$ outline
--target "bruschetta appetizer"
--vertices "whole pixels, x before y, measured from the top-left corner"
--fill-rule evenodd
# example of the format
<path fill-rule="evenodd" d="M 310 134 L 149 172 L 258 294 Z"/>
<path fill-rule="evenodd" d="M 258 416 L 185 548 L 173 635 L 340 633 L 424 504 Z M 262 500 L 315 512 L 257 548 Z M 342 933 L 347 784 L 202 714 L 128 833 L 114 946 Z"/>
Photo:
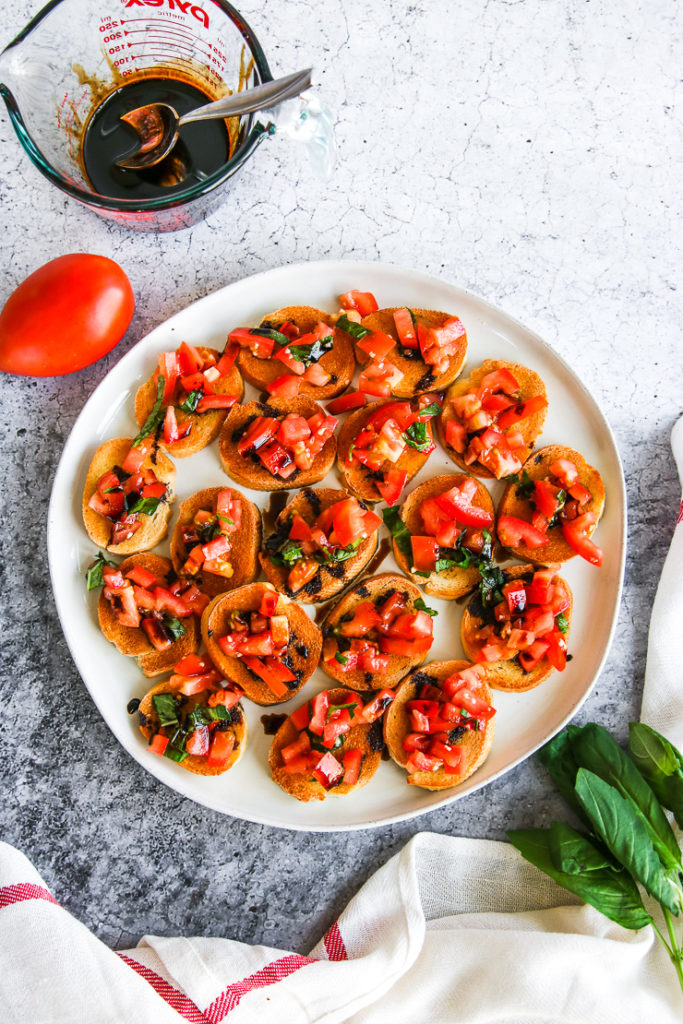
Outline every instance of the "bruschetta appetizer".
<path fill-rule="evenodd" d="M 338 445 L 338 467 L 349 490 L 365 501 L 374 502 L 384 499 L 390 506 L 397 503 L 407 482 L 423 467 L 429 455 L 436 447 L 432 434 L 431 421 L 441 410 L 440 403 L 423 398 L 411 401 L 387 401 L 375 403 L 350 413 L 340 430 Z"/>
<path fill-rule="evenodd" d="M 496 567 L 485 579 L 465 610 L 461 625 L 461 639 L 466 656 L 472 661 L 486 665 L 486 680 L 495 689 L 520 692 L 534 688 L 547 679 L 554 670 L 563 671 L 566 665 L 568 640 L 572 611 L 572 594 L 566 582 L 552 569 L 539 570 L 531 564 L 501 569 Z"/>
<path fill-rule="evenodd" d="M 466 661 L 452 661 L 431 663 L 411 675 L 401 683 L 384 719 L 384 738 L 391 757 L 396 763 L 407 771 L 407 784 L 431 790 L 447 789 L 460 785 L 480 767 L 489 755 L 493 743 L 495 728 L 494 721 L 495 709 L 483 666 L 473 665 Z"/>
<path fill-rule="evenodd" d="M 308 680 L 317 666 L 322 648 L 322 637 L 320 631 L 303 609 L 280 594 L 268 583 L 254 583 L 213 599 L 202 616 L 202 635 L 210 657 L 220 672 L 228 679 L 238 684 L 250 700 L 262 705 L 278 704 L 294 696 Z"/>
<path fill-rule="evenodd" d="M 215 487 L 204 489 L 194 494 L 180 505 L 178 519 L 171 540 L 171 556 L 175 572 L 196 582 L 206 594 L 211 597 L 254 581 L 259 574 L 258 554 L 261 541 L 261 519 L 259 509 L 240 493 L 230 488 Z"/>
<path fill-rule="evenodd" d="M 548 405 L 544 383 L 538 374 L 522 365 L 498 360 L 487 360 L 468 377 L 457 381 L 448 389 L 439 423 L 440 440 L 452 460 L 462 468 L 479 477 L 499 479 L 520 471 L 544 425 Z"/>
<path fill-rule="evenodd" d="M 345 795 L 367 784 L 378 768 L 384 744 L 382 736 L 381 716 L 394 698 L 393 690 L 383 690 L 365 706 L 361 696 L 349 689 L 338 688 L 323 691 L 289 716 L 276 733 L 269 754 L 269 763 L 273 779 L 285 791 L 300 801 L 323 800 L 328 794 Z"/>
<path fill-rule="evenodd" d="M 329 613 L 322 626 L 323 642 L 322 669 L 332 678 L 359 691 L 375 689 L 379 678 L 387 687 L 394 687 L 405 675 L 424 661 L 433 643 L 433 618 L 437 613 L 426 605 L 418 588 L 397 574 L 386 573 L 364 580 L 352 588 Z"/>
<path fill-rule="evenodd" d="M 217 437 L 230 408 L 242 398 L 244 388 L 240 375 L 234 365 L 234 356 L 207 347 L 195 347 L 183 342 L 177 351 L 160 353 L 158 369 L 138 390 L 135 399 L 135 414 L 142 434 L 155 436 L 161 446 L 175 457 L 188 457 L 203 449 Z"/>
<path fill-rule="evenodd" d="M 481 564 L 490 565 L 492 553 L 492 536 L 494 528 L 494 506 L 486 487 L 467 474 L 449 474 L 435 477 L 416 488 L 406 499 L 400 509 L 385 509 L 385 521 L 393 537 L 394 554 L 400 569 L 415 580 L 430 596 L 453 600 L 471 591 L 479 582 Z"/>
<path fill-rule="evenodd" d="M 230 332 L 229 342 L 239 344 L 240 348 L 237 364 L 244 378 L 256 387 L 268 392 L 274 397 L 292 398 L 300 394 L 321 400 L 339 395 L 351 382 L 356 364 L 351 336 L 335 325 L 330 315 L 311 306 L 289 306 L 268 315 L 258 328 L 239 328 Z"/>
<path fill-rule="evenodd" d="M 273 534 L 265 540 L 265 551 L 259 555 L 264 574 L 277 589 L 305 605 L 327 600 L 339 593 L 358 576 L 372 558 L 377 546 L 377 532 L 383 520 L 355 497 L 349 497 L 345 491 L 326 488 L 306 488 L 299 492 L 278 516 Z"/>
<path fill-rule="evenodd" d="M 241 693 L 224 682 L 208 658 L 190 654 L 175 666 L 175 674 L 165 681 L 154 686 L 142 699 L 139 706 L 139 728 L 148 743 L 149 752 L 172 760 L 191 772 L 202 775 L 220 775 L 233 767 L 241 757 L 247 745 L 247 724 L 240 701 Z"/>
<path fill-rule="evenodd" d="M 342 313 L 336 324 L 354 337 L 356 357 L 364 368 L 360 374 L 359 388 L 362 392 L 378 397 L 412 398 L 421 394 L 446 388 L 455 380 L 461 371 L 467 355 L 467 338 L 464 326 L 458 317 L 432 310 L 402 308 L 380 309 L 364 317 L 359 325 Z"/>
<path fill-rule="evenodd" d="M 270 491 L 308 485 L 322 479 L 333 465 L 336 452 L 336 439 L 333 434 L 338 422 L 335 417 L 327 416 L 312 399 L 302 396 L 287 401 L 279 399 L 266 403 L 253 401 L 234 408 L 229 415 L 222 429 L 219 442 L 219 452 L 223 470 L 236 482 L 251 489 Z"/>
<path fill-rule="evenodd" d="M 115 554 L 127 555 L 150 550 L 166 535 L 173 500 L 176 471 L 172 461 L 159 452 L 153 441 L 124 438 L 108 440 L 97 449 L 87 472 L 82 501 L 82 511 L 85 528 L 93 543 Z"/>
<path fill-rule="evenodd" d="M 503 496 L 499 509 L 498 536 L 501 542 L 515 557 L 541 564 L 562 563 L 578 555 L 597 566 L 602 564 L 603 552 L 590 538 L 596 528 L 604 507 L 605 493 L 603 481 L 598 471 L 588 464 L 581 454 L 569 448 L 555 445 L 538 449 L 528 458 L 519 474 L 509 484 Z"/>
<path fill-rule="evenodd" d="M 116 566 L 101 558 L 89 568 L 88 587 L 92 589 L 90 573 L 99 570 L 102 588 L 98 601 L 98 621 L 103 634 L 124 655 L 137 657 L 139 667 L 148 678 L 169 670 L 182 658 L 197 651 L 200 636 L 199 619 L 209 600 L 194 584 L 175 579 L 170 561 L 160 556 L 147 553 L 132 556 Z"/>

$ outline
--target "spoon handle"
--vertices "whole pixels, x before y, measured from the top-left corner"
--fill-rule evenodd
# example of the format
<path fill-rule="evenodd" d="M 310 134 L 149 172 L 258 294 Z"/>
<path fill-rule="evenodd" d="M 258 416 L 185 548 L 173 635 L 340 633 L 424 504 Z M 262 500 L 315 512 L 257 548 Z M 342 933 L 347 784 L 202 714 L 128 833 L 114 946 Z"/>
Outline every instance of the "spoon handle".
<path fill-rule="evenodd" d="M 298 95 L 310 86 L 312 69 L 304 70 L 234 94 L 219 100 L 194 109 L 183 115 L 178 122 L 179 127 L 191 122 L 210 119 L 222 118 L 255 112 L 275 105 L 280 102 Z"/>

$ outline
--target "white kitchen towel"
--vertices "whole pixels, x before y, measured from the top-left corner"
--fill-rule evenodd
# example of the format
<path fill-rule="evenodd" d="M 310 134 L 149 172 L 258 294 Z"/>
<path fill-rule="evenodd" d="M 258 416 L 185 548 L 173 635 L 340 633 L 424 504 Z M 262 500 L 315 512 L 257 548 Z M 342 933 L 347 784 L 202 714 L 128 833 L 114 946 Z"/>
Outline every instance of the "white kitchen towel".
<path fill-rule="evenodd" d="M 558 887 L 505 843 L 419 834 L 368 881 L 308 956 L 221 939 L 144 937 L 135 949 L 115 954 L 57 903 L 29 861 L 14 848 L 0 843 L 0 1021 L 15 1024 L 117 1024 L 188 1021 L 203 1024 L 497 1024 L 628 1024 L 645 1020 L 665 1024 L 683 1021 L 683 996 L 663 946 L 648 928 L 635 933 L 617 926 Z M 642 718 L 683 747 L 683 699 L 679 673 L 683 657 L 683 528 L 680 515 L 652 614 Z M 683 469 L 683 421 L 674 429 L 673 444 L 679 468 Z"/>

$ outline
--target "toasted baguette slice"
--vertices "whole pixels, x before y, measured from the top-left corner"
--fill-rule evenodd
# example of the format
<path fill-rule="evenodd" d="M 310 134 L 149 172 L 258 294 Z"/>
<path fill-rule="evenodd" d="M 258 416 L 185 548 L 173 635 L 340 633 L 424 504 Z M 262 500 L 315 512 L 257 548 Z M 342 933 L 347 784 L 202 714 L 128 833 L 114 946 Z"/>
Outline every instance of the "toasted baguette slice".
<path fill-rule="evenodd" d="M 317 482 L 327 474 L 334 462 L 337 444 L 335 436 L 328 438 L 320 452 L 315 456 L 312 467 L 308 470 L 297 470 L 287 479 L 273 476 L 254 455 L 241 456 L 237 449 L 238 442 L 250 422 L 257 416 L 268 416 L 282 420 L 289 412 L 308 419 L 323 410 L 309 397 L 299 397 L 291 400 L 274 399 L 266 403 L 252 401 L 232 409 L 222 428 L 219 441 L 219 453 L 222 467 L 226 474 L 239 484 L 254 490 L 270 491 L 295 488 Z"/>
<path fill-rule="evenodd" d="M 566 446 L 554 445 L 537 449 L 526 461 L 523 468 L 532 480 L 543 479 L 549 475 L 550 466 L 561 457 L 574 462 L 579 474 L 579 482 L 591 492 L 592 498 L 581 509 L 581 513 L 592 512 L 596 518 L 596 523 L 587 534 L 592 535 L 603 512 L 605 497 L 604 484 L 598 471 L 588 464 L 580 453 Z M 561 526 L 557 525 L 548 530 L 549 543 L 539 548 L 530 548 L 523 544 L 508 549 L 515 557 L 541 565 L 562 563 L 576 556 L 576 552 L 564 538 Z M 530 522 L 534 510 L 532 504 L 523 496 L 517 483 L 510 483 L 503 494 L 498 515 L 511 516 Z"/>
<path fill-rule="evenodd" d="M 248 731 L 246 718 L 240 703 L 231 708 L 231 721 L 229 731 L 235 736 L 235 745 L 225 764 L 220 766 L 209 766 L 206 757 L 189 754 L 180 764 L 181 767 L 195 774 L 209 776 L 221 775 L 233 767 L 241 758 L 246 748 Z M 154 695 L 166 693 L 177 694 L 177 689 L 167 680 L 152 687 L 141 700 L 139 707 L 139 727 L 143 736 L 150 741 L 159 730 L 159 719 L 154 709 L 153 700 Z M 188 714 L 198 705 L 204 705 L 208 698 L 210 691 L 203 691 L 185 699 L 183 706 L 183 714 Z"/>
<path fill-rule="evenodd" d="M 181 458 L 191 456 L 206 447 L 217 437 L 230 410 L 212 410 L 202 413 L 188 413 L 176 407 L 176 420 L 181 429 L 189 420 L 192 425 L 189 435 L 167 445 L 163 439 L 163 433 L 159 431 L 159 445 L 175 457 Z M 151 412 L 157 397 L 157 383 L 155 373 L 138 389 L 135 399 L 135 415 L 139 426 L 143 425 L 147 417 Z M 214 384 L 214 394 L 236 396 L 240 402 L 244 392 L 243 381 L 236 367 L 234 366 Z M 211 354 L 218 361 L 221 353 L 214 349 L 198 346 L 197 351 L 205 358 Z"/>
<path fill-rule="evenodd" d="M 399 687 L 395 699 L 385 713 L 384 724 L 384 739 L 392 759 L 401 767 L 405 769 L 409 754 L 403 748 L 403 741 L 411 730 L 409 714 L 406 709 L 407 702 L 415 699 L 421 685 L 426 682 L 439 687 L 444 680 L 455 672 L 468 668 L 471 663 L 461 660 L 431 663 L 406 678 Z M 486 723 L 485 729 L 479 731 L 469 730 L 456 745 L 464 747 L 463 771 L 457 775 L 448 774 L 442 770 L 434 772 L 422 771 L 407 775 L 408 784 L 431 790 L 449 789 L 459 785 L 468 778 L 484 763 L 492 747 L 495 731 L 495 716 Z M 492 695 L 486 681 L 482 681 L 481 688 L 477 694 L 492 705 Z"/>
<path fill-rule="evenodd" d="M 331 398 L 342 393 L 351 382 L 356 364 L 351 336 L 339 328 L 335 328 L 333 348 L 319 359 L 319 364 L 331 377 L 330 381 L 321 387 L 302 380 L 300 394 L 319 400 Z M 242 348 L 238 356 L 237 364 L 246 381 L 263 391 L 280 376 L 291 371 L 278 359 L 259 359 L 247 348 Z M 300 328 L 300 335 L 312 332 L 320 321 L 333 328 L 335 317 L 311 306 L 288 306 L 272 313 L 264 318 L 261 325 L 277 329 L 288 320 Z"/>
<path fill-rule="evenodd" d="M 375 773 L 379 765 L 384 744 L 381 729 L 381 719 L 371 724 L 354 725 L 344 736 L 342 745 L 332 752 L 340 762 L 345 752 L 354 749 L 360 749 L 362 753 L 361 767 L 358 780 L 353 786 L 342 782 L 328 790 L 312 775 L 302 773 L 288 774 L 283 771 L 284 761 L 281 753 L 282 749 L 295 741 L 299 733 L 289 717 L 275 734 L 269 753 L 269 764 L 273 780 L 284 790 L 299 801 L 323 800 L 329 795 L 343 796 L 367 784 Z M 328 691 L 330 704 L 341 705 L 350 701 L 355 695 L 351 689 L 337 688 Z"/>
<path fill-rule="evenodd" d="M 268 685 L 250 671 L 240 658 L 225 656 L 217 640 L 231 631 L 229 622 L 232 611 L 250 612 L 259 610 L 264 590 L 274 590 L 270 583 L 253 583 L 226 594 L 215 597 L 203 612 L 201 631 L 209 655 L 220 672 L 229 680 L 238 684 L 250 700 L 262 705 L 278 704 L 291 699 L 304 685 L 313 673 L 319 661 L 322 645 L 322 637 L 320 631 L 302 608 L 280 595 L 276 614 L 287 616 L 290 628 L 290 639 L 286 659 L 282 659 L 297 679 L 284 697 L 276 697 Z"/>
<path fill-rule="evenodd" d="M 414 611 L 414 603 L 422 597 L 419 588 L 401 576 L 391 573 L 384 573 L 373 577 L 365 578 L 354 586 L 327 615 L 322 625 L 323 640 L 334 636 L 333 631 L 340 623 L 345 616 L 353 617 L 356 607 L 362 602 L 371 601 L 375 604 L 381 603 L 395 592 L 403 593 L 408 600 L 407 611 Z M 404 676 L 422 663 L 426 657 L 427 653 L 411 657 L 400 655 L 390 655 L 389 666 L 380 676 L 357 669 L 344 671 L 343 666 L 335 660 L 330 661 L 321 660 L 320 666 L 328 676 L 357 691 L 366 691 L 375 689 L 379 686 L 393 688 Z"/>
<path fill-rule="evenodd" d="M 101 590 L 98 602 L 98 618 L 100 627 L 106 639 L 113 643 L 123 655 L 137 657 L 139 666 L 146 677 L 151 678 L 173 668 L 177 662 L 187 655 L 196 652 L 199 646 L 200 632 L 197 618 L 193 615 L 183 620 L 186 632 L 165 651 L 157 651 L 149 641 L 143 629 L 139 627 L 122 626 L 117 620 L 111 604 Z M 135 566 L 140 566 L 160 578 L 166 577 L 173 571 L 170 560 L 154 554 L 137 554 L 120 563 L 119 568 L 124 574 Z"/>
<path fill-rule="evenodd" d="M 415 358 L 406 357 L 399 352 L 398 345 L 388 353 L 384 361 L 396 366 L 404 375 L 402 380 L 392 387 L 392 395 L 398 398 L 411 398 L 428 392 L 446 389 L 457 378 L 463 367 L 467 353 L 467 337 L 464 333 L 458 341 L 457 350 L 445 372 L 434 377 L 432 366 L 423 360 L 419 349 L 414 350 Z M 370 330 L 383 332 L 398 341 L 398 335 L 393 316 L 398 306 L 379 310 L 363 318 L 362 325 Z M 413 309 L 412 312 L 416 319 L 431 328 L 439 328 L 454 315 L 432 310 Z M 370 356 L 355 342 L 356 357 L 362 365 L 370 362 Z"/>
<path fill-rule="evenodd" d="M 516 659 L 503 660 L 487 664 L 486 681 L 492 688 L 509 692 L 524 692 L 534 688 L 546 680 L 555 670 L 547 658 L 542 658 L 530 672 L 526 672 Z M 475 636 L 484 624 L 479 595 L 475 594 L 465 609 L 461 623 L 461 639 L 464 652 L 470 660 L 475 661 L 483 644 Z M 506 582 L 524 577 L 526 582 L 530 582 L 536 567 L 532 565 L 521 565 L 502 569 Z M 558 581 L 570 598 L 570 607 L 563 613 L 567 621 L 571 625 L 572 607 L 572 592 L 564 579 L 558 577 Z M 564 638 L 569 640 L 569 631 Z"/>
<path fill-rule="evenodd" d="M 486 360 L 467 377 L 456 381 L 447 391 L 442 412 L 438 424 L 439 439 L 450 458 L 464 470 L 480 478 L 493 479 L 495 475 L 476 460 L 470 467 L 465 462 L 462 454 L 453 450 L 446 442 L 446 426 L 449 420 L 456 419 L 450 403 L 452 398 L 461 396 L 479 387 L 482 379 L 488 374 L 498 369 L 507 369 L 518 381 L 520 392 L 520 403 L 539 395 L 546 397 L 545 385 L 539 375 L 534 371 L 520 364 L 499 360 Z M 515 451 L 522 463 L 526 460 L 543 428 L 547 411 L 546 407 L 514 425 L 503 433 L 521 432 L 527 448 Z"/>
<path fill-rule="evenodd" d="M 350 413 L 340 429 L 338 442 L 337 465 L 347 488 L 358 497 L 368 502 L 376 502 L 383 499 L 376 485 L 374 472 L 354 459 L 349 465 L 347 460 L 351 446 L 372 415 L 383 406 L 391 404 L 394 399 L 381 402 L 374 402 Z M 414 477 L 424 465 L 428 456 L 409 446 L 401 455 L 396 464 L 385 460 L 384 467 L 390 469 L 406 470 L 408 474 L 408 481 Z M 426 426 L 429 438 L 433 436 L 431 421 L 427 421 Z"/>
<path fill-rule="evenodd" d="M 239 530 L 230 535 L 231 549 L 228 559 L 233 569 L 233 575 L 229 578 L 208 571 L 189 576 L 204 593 L 212 597 L 255 581 L 260 571 L 258 559 L 262 530 L 260 513 L 257 507 L 238 491 L 232 489 L 233 496 L 240 499 L 242 504 L 242 516 Z M 189 553 L 182 536 L 182 527 L 193 522 L 195 514 L 202 509 L 215 513 L 218 493 L 227 488 L 214 487 L 204 489 L 194 494 L 180 505 L 178 519 L 171 538 L 170 551 L 174 570 L 178 576 L 188 575 L 182 572 Z"/>
<path fill-rule="evenodd" d="M 478 584 L 480 577 L 479 570 L 475 567 L 453 567 L 437 572 L 433 572 L 427 577 L 411 572 L 412 556 L 404 554 L 394 539 L 393 544 L 394 555 L 400 569 L 414 580 L 431 596 L 449 600 L 454 600 L 468 593 Z M 425 500 L 443 494 L 469 477 L 465 474 L 447 474 L 435 477 L 416 488 L 406 499 L 400 511 L 401 517 L 413 536 L 424 536 L 424 526 L 420 511 L 420 507 Z M 475 506 L 484 509 L 494 517 L 494 508 L 492 500 L 485 486 L 477 481 L 477 492 L 472 500 Z M 485 528 L 494 536 L 494 522 Z"/>
<path fill-rule="evenodd" d="M 120 438 L 107 441 L 97 449 L 87 472 L 82 501 L 82 511 L 85 528 L 91 540 L 97 545 L 115 554 L 128 555 L 149 550 L 157 545 L 166 534 L 171 511 L 171 504 L 175 497 L 174 486 L 176 474 L 175 466 L 156 446 L 152 448 L 142 465 L 142 470 L 152 469 L 160 481 L 167 485 L 167 497 L 160 502 L 152 516 L 140 513 L 139 517 L 143 524 L 129 539 L 117 544 L 111 544 L 112 525 L 109 520 L 95 512 L 88 503 L 95 492 L 99 479 L 107 472 L 124 461 L 132 443 L 133 438 Z"/>
<path fill-rule="evenodd" d="M 318 572 L 302 589 L 296 592 L 290 591 L 287 584 L 289 572 L 288 568 L 274 564 L 267 549 L 259 555 L 260 563 L 267 578 L 279 591 L 300 604 L 311 604 L 325 601 L 340 593 L 359 575 L 372 558 L 376 550 L 378 534 L 376 530 L 371 536 L 362 541 L 354 555 L 345 561 L 321 566 Z M 276 520 L 274 536 L 288 537 L 295 512 L 299 514 L 309 526 L 313 525 L 320 513 L 335 504 L 349 497 L 346 491 L 327 488 L 305 488 L 288 503 Z"/>

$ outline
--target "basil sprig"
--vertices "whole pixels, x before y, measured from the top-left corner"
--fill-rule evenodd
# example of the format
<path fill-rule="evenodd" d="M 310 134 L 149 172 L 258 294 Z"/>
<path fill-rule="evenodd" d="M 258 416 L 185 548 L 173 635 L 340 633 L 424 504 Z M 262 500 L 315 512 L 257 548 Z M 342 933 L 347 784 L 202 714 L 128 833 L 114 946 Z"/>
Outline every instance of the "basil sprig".
<path fill-rule="evenodd" d="M 162 617 L 163 628 L 171 637 L 174 642 L 186 634 L 186 628 L 180 620 L 165 612 Z"/>
<path fill-rule="evenodd" d="M 127 514 L 137 514 L 154 515 L 161 500 L 160 498 L 143 498 L 136 493 L 134 500 L 125 502 Z"/>
<path fill-rule="evenodd" d="M 180 409 L 189 413 L 194 413 L 204 393 L 201 389 L 195 389 L 190 392 L 179 406 Z"/>
<path fill-rule="evenodd" d="M 337 326 L 349 334 L 356 340 L 360 341 L 373 332 L 371 330 L 354 321 L 348 319 L 347 314 L 342 314 L 337 321 Z"/>
<path fill-rule="evenodd" d="M 99 588 L 104 585 L 103 572 L 103 566 L 116 567 L 116 563 L 106 559 L 102 552 L 98 552 L 96 558 L 87 568 L 85 576 L 88 591 Z"/>
<path fill-rule="evenodd" d="M 434 609 L 426 605 L 425 600 L 421 597 L 414 601 L 414 608 L 426 612 L 430 617 L 434 617 L 438 615 L 438 612 Z"/>
<path fill-rule="evenodd" d="M 162 408 L 162 398 L 165 385 L 165 378 L 160 375 L 157 384 L 157 394 L 155 402 L 151 411 L 145 421 L 140 431 L 133 441 L 131 447 L 138 447 L 146 437 L 153 433 L 164 419 L 165 414 Z"/>
<path fill-rule="evenodd" d="M 402 435 L 407 445 L 421 452 L 429 448 L 432 443 L 431 439 L 428 434 L 425 422 L 416 421 L 410 425 Z"/>
<path fill-rule="evenodd" d="M 333 348 L 333 339 L 332 335 L 328 335 L 308 345 L 300 345 L 290 344 L 288 350 L 294 359 L 303 363 L 307 367 L 318 361 L 327 352 Z"/>
<path fill-rule="evenodd" d="M 411 534 L 407 526 L 401 517 L 398 508 L 394 507 L 383 508 L 382 513 L 384 522 L 390 532 L 400 551 L 406 556 L 410 558 L 412 554 L 411 538 Z"/>
<path fill-rule="evenodd" d="M 438 402 L 434 402 L 419 411 L 419 416 L 427 416 L 432 417 L 441 413 L 442 409 L 441 405 Z"/>
<path fill-rule="evenodd" d="M 287 345 L 291 339 L 284 333 L 273 328 L 267 327 L 255 327 L 249 329 L 251 334 L 270 339 L 282 346 Z"/>
<path fill-rule="evenodd" d="M 683 856 L 663 808 L 673 811 L 678 823 L 683 823 L 683 755 L 664 737 L 643 723 L 630 724 L 629 752 L 624 751 L 605 728 L 592 722 L 582 727 L 570 726 L 543 747 L 539 756 L 558 789 L 584 824 L 585 832 L 555 821 L 548 829 L 524 829 L 507 831 L 510 841 L 526 859 L 615 922 L 633 930 L 653 924 L 656 934 L 666 947 L 683 991 L 683 940 L 677 939 L 673 918 L 680 917 L 683 906 Z M 641 899 L 640 887 L 659 903 L 669 938 L 668 943 Z"/>

